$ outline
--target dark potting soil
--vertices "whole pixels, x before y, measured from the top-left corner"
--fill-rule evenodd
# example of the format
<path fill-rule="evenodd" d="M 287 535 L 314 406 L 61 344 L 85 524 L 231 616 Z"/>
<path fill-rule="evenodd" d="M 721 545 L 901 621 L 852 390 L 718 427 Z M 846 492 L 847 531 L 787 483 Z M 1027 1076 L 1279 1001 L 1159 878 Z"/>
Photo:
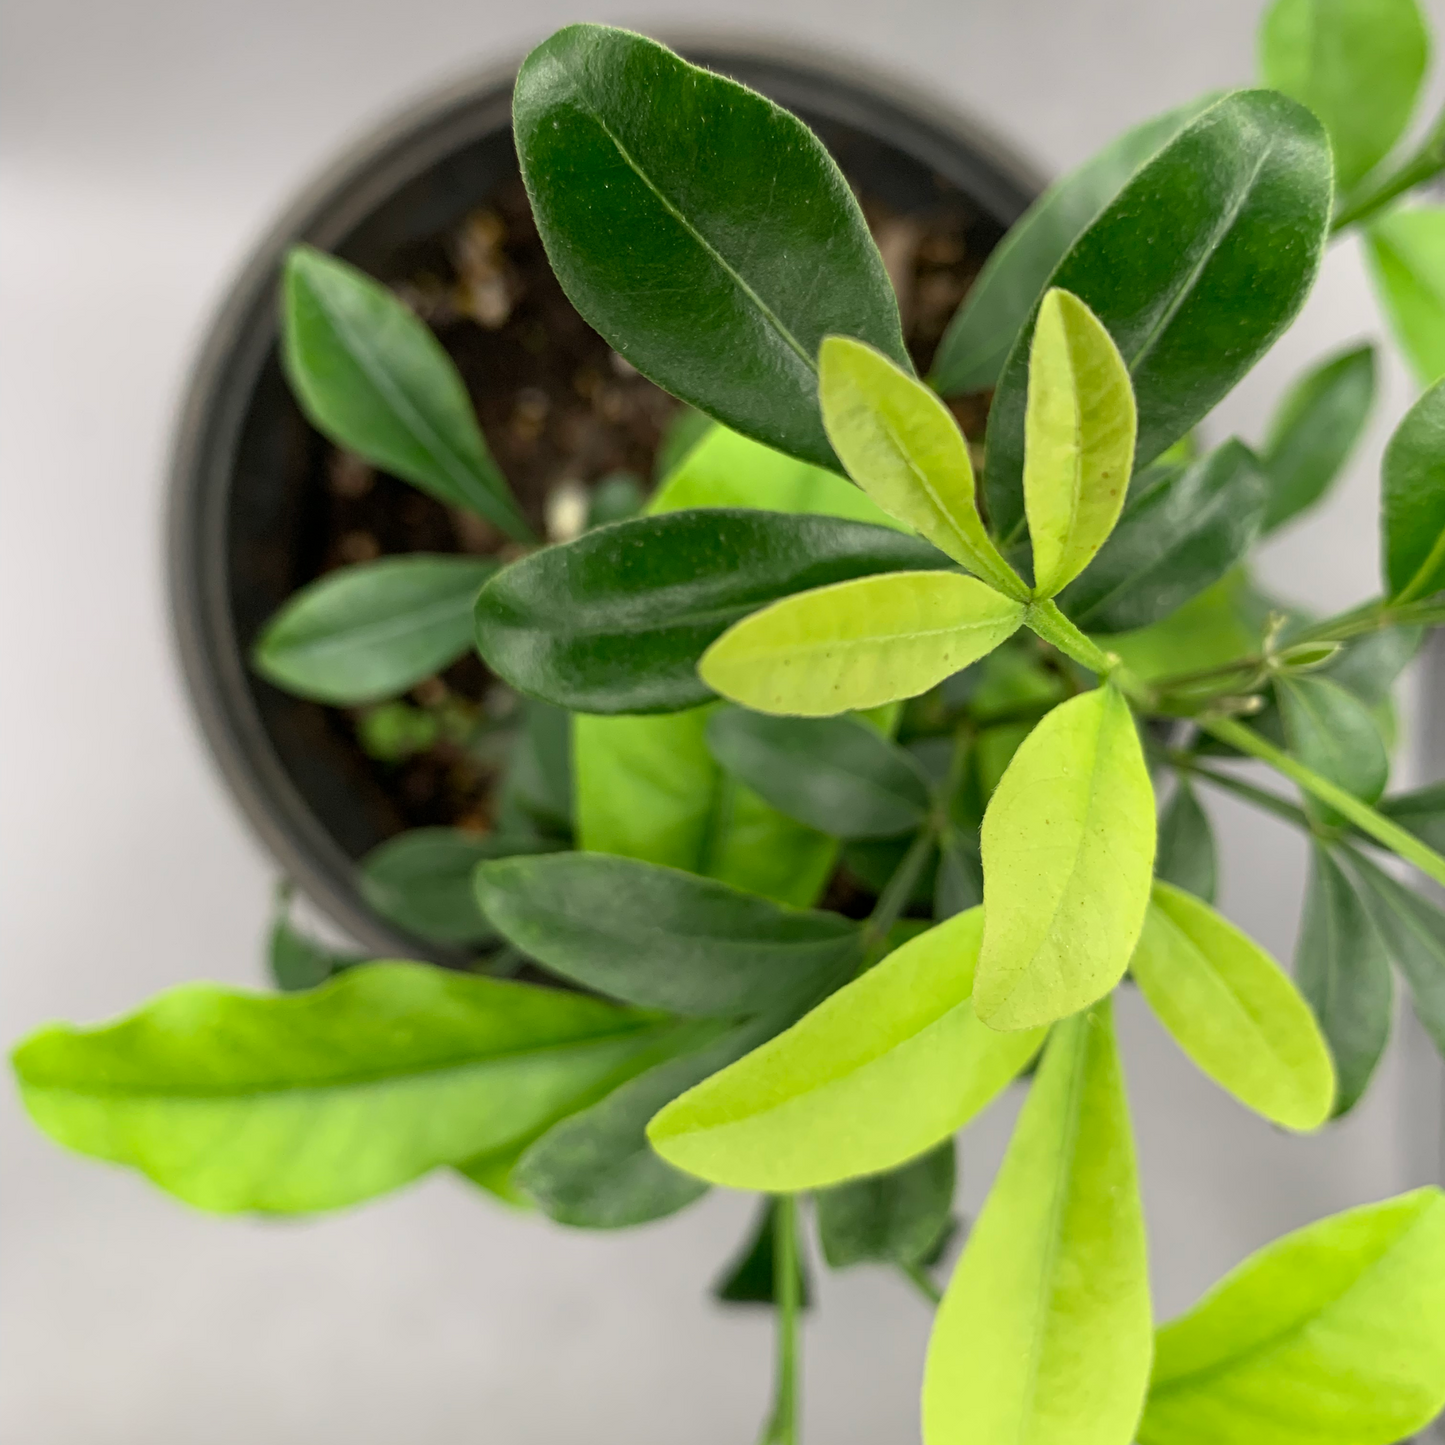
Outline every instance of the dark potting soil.
<path fill-rule="evenodd" d="M 647 492 L 685 425 L 685 408 L 634 371 L 576 314 L 550 270 L 519 178 L 515 177 L 453 230 L 397 253 L 382 277 L 432 326 L 464 378 L 490 446 L 532 526 L 553 539 L 573 533 L 599 483 Z M 496 824 L 496 787 L 517 718 L 518 702 L 473 654 L 414 689 L 403 705 L 366 710 L 325 710 L 328 735 L 372 776 L 394 815 L 394 830 L 439 824 L 489 832 Z M 332 569 L 391 554 L 461 552 L 507 559 L 515 551 L 499 531 L 481 519 L 442 505 L 347 453 L 319 446 L 313 481 L 318 521 L 297 586 Z M 936 177 L 936 201 L 924 210 L 900 214 L 867 190 L 859 197 L 900 299 L 906 338 L 920 375 L 925 373 L 948 321 L 1001 233 L 955 187 Z M 954 409 L 968 437 L 981 441 L 987 397 L 960 400 Z M 838 157 L 849 171 L 845 146 Z"/>

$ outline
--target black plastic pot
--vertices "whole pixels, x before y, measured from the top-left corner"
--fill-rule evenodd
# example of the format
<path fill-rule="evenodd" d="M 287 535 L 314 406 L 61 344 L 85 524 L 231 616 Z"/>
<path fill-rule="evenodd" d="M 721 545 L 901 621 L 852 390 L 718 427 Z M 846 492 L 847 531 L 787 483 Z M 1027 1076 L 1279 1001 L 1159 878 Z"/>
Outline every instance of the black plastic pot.
<path fill-rule="evenodd" d="M 309 430 L 286 389 L 277 358 L 276 288 L 281 256 L 302 239 L 385 276 L 389 256 L 453 225 L 517 172 L 510 132 L 511 69 L 455 87 L 370 138 L 309 189 L 259 247 L 212 328 L 183 412 L 173 461 L 169 548 L 171 601 L 181 660 L 198 720 L 231 792 L 285 874 L 361 945 L 384 954 L 439 956 L 376 916 L 356 889 L 354 861 L 396 830 L 362 761 L 337 748 L 323 709 L 279 693 L 249 670 L 246 655 L 263 621 L 307 578 L 303 544 L 318 477 L 320 440 Z M 681 42 L 688 57 L 751 85 L 801 115 L 835 152 L 849 174 L 904 215 L 938 200 L 940 184 L 956 189 L 1002 233 L 1037 193 L 1038 179 L 978 127 L 864 75 L 752 43 Z"/>

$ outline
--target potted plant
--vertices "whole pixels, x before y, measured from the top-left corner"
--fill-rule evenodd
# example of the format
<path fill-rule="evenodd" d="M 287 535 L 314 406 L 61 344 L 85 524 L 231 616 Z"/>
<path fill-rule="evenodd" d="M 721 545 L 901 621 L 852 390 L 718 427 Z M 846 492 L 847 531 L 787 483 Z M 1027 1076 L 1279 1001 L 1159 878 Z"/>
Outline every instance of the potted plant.
<path fill-rule="evenodd" d="M 42 1029 L 15 1052 L 31 1116 L 63 1144 L 130 1165 L 204 1209 L 305 1212 L 354 1203 L 443 1165 L 573 1226 L 611 1228 L 665 1216 L 716 1184 L 763 1194 L 761 1229 L 723 1293 L 773 1302 L 778 1332 L 775 1402 L 763 1438 L 796 1441 L 800 1231 L 810 1215 L 829 1265 L 888 1262 L 939 1303 L 922 1390 L 924 1439 L 945 1442 L 1395 1442 L 1426 1426 L 1445 1402 L 1445 1197 L 1427 1188 L 1315 1222 L 1248 1258 L 1184 1316 L 1155 1330 L 1126 1093 L 1111 1021 L 1111 994 L 1135 986 L 1190 1060 L 1243 1104 L 1287 1131 L 1316 1131 L 1357 1104 L 1387 1043 L 1396 969 L 1423 1024 L 1445 1044 L 1445 912 L 1391 871 L 1398 862 L 1445 886 L 1443 790 L 1388 795 L 1390 684 L 1425 632 L 1445 619 L 1445 399 L 1439 214 L 1408 193 L 1445 167 L 1439 137 L 1392 165 L 1424 66 L 1424 30 L 1412 0 L 1368 7 L 1276 0 L 1262 30 L 1266 88 L 1211 97 L 1130 134 L 1046 193 L 999 246 L 950 327 L 927 382 L 913 372 L 884 263 L 839 172 L 803 123 L 755 93 L 629 32 L 573 25 L 533 51 L 516 82 L 516 142 L 541 237 L 571 301 L 628 364 L 714 420 L 640 514 L 520 552 L 475 592 L 475 641 L 491 669 L 526 696 L 569 715 L 582 848 L 518 851 L 470 867 L 466 905 L 508 944 L 493 970 L 535 969 L 527 982 L 410 963 L 340 961 L 333 979 L 280 998 L 192 984 L 100 1029 Z M 1261 595 L 1247 571 L 1254 542 L 1321 499 L 1359 432 L 1373 387 L 1369 352 L 1329 359 L 1289 393 L 1265 445 L 1201 444 L 1194 430 L 1298 314 L 1331 234 L 1364 227 L 1390 317 L 1425 386 L 1387 447 L 1381 478 L 1381 596 L 1340 616 L 1313 618 Z M 286 271 L 287 366 L 308 414 L 355 452 L 515 525 L 516 507 L 487 456 L 450 364 L 417 318 L 363 274 L 302 248 Z M 1216 861 L 1203 790 L 1228 790 L 1305 831 L 1314 860 L 1294 978 L 1212 907 Z M 935 1278 L 953 1232 L 954 1135 L 1019 1079 L 1028 1091 L 1007 1155 L 943 1291 Z M 407 620 L 417 609 L 407 588 L 348 597 L 339 582 L 293 603 L 261 645 L 264 666 L 345 616 Z M 988 391 L 982 453 L 940 395 Z M 1237 760 L 1258 761 L 1297 789 L 1298 801 L 1238 776 Z"/>

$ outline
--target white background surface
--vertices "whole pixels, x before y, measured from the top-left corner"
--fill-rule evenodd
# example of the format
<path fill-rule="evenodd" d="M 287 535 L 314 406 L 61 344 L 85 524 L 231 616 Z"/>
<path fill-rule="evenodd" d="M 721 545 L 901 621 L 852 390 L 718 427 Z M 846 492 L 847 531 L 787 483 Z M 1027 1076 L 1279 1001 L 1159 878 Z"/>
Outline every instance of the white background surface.
<path fill-rule="evenodd" d="M 970 109 L 1050 171 L 1075 164 L 1119 127 L 1204 89 L 1250 81 L 1255 5 L 1249 0 L 1017 0 L 962 4 L 912 0 L 631 4 L 422 0 L 387 7 L 339 0 L 9 0 L 0 50 L 0 302 L 3 512 L 0 522 L 3 660 L 3 1021 L 7 1041 L 48 1017 L 99 1018 L 192 976 L 255 984 L 272 871 L 223 794 L 188 716 L 166 626 L 160 543 L 167 434 L 193 349 L 247 249 L 302 183 L 356 135 L 438 84 L 523 49 L 568 18 L 724 26 L 826 46 Z M 185 1211 L 131 1175 L 60 1154 L 33 1135 L 4 1091 L 4 1436 L 27 1445 L 489 1441 L 749 1441 L 765 1406 L 769 1337 L 761 1318 L 710 1307 L 702 1291 L 746 1218 L 745 1200 L 718 1195 L 669 1224 L 602 1239 L 511 1216 L 445 1176 L 344 1216 L 301 1225 L 216 1220 Z M 1404 1030 L 1365 1107 L 1325 1138 L 1288 1141 L 1243 1113 L 1192 1071 L 1131 1002 L 1123 1011 L 1161 1313 L 1175 1312 L 1242 1255 L 1285 1228 L 1438 1175 L 1438 1068 L 1418 1037 Z M 826 1281 L 807 1338 L 808 1438 L 820 1442 L 911 1440 L 927 1312 L 899 1282 L 867 1270 Z M 1364 597 L 1374 586 L 1375 469 L 1385 433 L 1411 396 L 1402 368 L 1389 362 L 1376 424 L 1331 512 L 1270 546 L 1265 576 L 1281 592 L 1330 608 Z M 1350 243 L 1333 250 L 1307 314 L 1220 420 L 1255 440 L 1283 384 L 1321 351 L 1379 331 L 1358 256 Z M 1229 847 L 1222 898 L 1233 917 L 1287 957 L 1303 873 L 1302 846 L 1277 824 L 1217 807 Z M 1011 1123 L 1011 1102 L 977 1125 L 965 1147 L 965 1204 L 976 1210 Z"/>

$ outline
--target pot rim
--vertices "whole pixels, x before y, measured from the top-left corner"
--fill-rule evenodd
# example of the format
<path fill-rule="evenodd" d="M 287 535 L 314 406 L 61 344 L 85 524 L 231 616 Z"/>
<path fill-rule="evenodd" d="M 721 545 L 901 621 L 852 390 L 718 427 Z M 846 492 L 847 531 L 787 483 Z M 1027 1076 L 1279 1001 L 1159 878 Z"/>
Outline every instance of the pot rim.
<path fill-rule="evenodd" d="M 166 559 L 171 636 L 191 712 L 229 797 L 278 866 L 308 899 L 359 944 L 384 956 L 461 960 L 387 924 L 366 906 L 355 884 L 355 865 L 307 803 L 276 754 L 251 696 L 247 664 L 231 625 L 226 545 L 230 467 L 258 373 L 276 342 L 275 283 L 281 257 L 298 240 L 329 250 L 405 183 L 461 146 L 510 124 L 510 98 L 521 55 L 472 70 L 413 102 L 361 135 L 312 176 L 253 247 L 205 329 L 177 415 L 167 475 Z M 741 29 L 664 26 L 656 36 L 695 62 L 725 70 L 735 66 L 758 88 L 786 90 L 784 102 L 874 135 L 945 174 L 1007 226 L 1046 184 L 1042 173 L 970 112 L 909 80 L 835 52 Z"/>

